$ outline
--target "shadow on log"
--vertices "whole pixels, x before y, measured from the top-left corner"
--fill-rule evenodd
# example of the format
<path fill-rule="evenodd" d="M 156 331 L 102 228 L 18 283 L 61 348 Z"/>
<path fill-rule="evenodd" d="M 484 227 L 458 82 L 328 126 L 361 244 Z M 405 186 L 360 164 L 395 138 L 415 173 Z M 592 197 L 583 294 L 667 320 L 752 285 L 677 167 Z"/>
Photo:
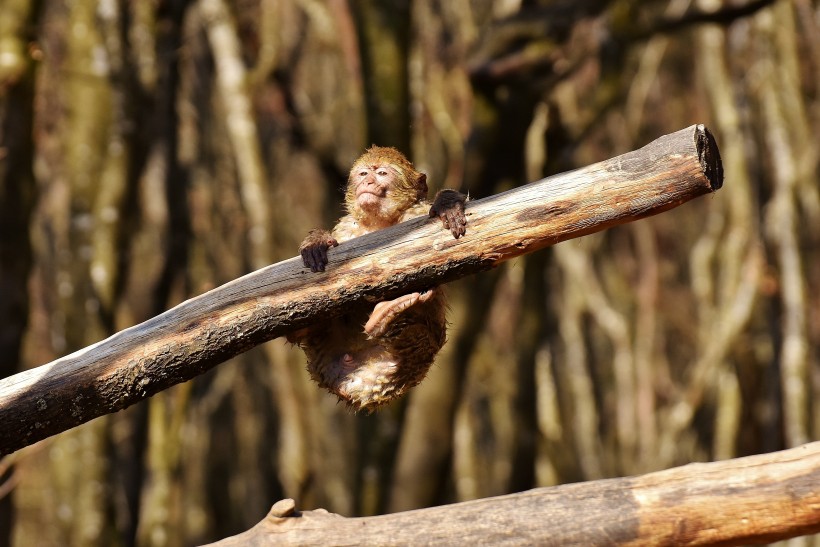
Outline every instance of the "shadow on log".
<path fill-rule="evenodd" d="M 0 380 L 0 456 L 105 414 L 116 412 L 172 386 L 188 380 L 250 348 L 327 317 L 341 314 L 352 302 L 364 299 L 376 302 L 434 286 L 495 267 L 503 261 L 567 240 L 665 211 L 721 187 L 723 176 L 719 153 L 713 137 L 703 125 L 695 125 L 660 138 L 638 150 L 567 173 L 558 175 L 467 204 L 468 229 L 466 236 L 456 240 L 434 220 L 418 218 L 341 244 L 329 252 L 329 264 L 325 274 L 311 274 L 296 257 L 261 269 L 187 301 L 162 314 L 58 360 Z"/>
<path fill-rule="evenodd" d="M 394 514 L 361 518 L 346 518 L 321 510 L 297 512 L 293 500 L 283 500 L 274 505 L 266 518 L 246 532 L 211 545 L 222 547 L 257 545 L 423 545 L 434 544 L 461 545 L 549 545 L 616 546 L 657 545 L 723 546 L 770 542 L 820 531 L 820 441 L 785 451 L 711 463 L 697 463 L 635 477 L 609 479 L 530 490 L 526 492 Z"/>

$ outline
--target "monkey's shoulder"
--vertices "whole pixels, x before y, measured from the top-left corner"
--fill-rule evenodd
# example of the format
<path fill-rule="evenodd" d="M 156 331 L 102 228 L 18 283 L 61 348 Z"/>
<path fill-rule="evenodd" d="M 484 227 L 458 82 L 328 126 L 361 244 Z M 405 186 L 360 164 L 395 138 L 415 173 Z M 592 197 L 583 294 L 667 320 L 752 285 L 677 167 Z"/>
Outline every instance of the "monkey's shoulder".
<path fill-rule="evenodd" d="M 402 222 L 421 216 L 428 216 L 431 205 L 427 200 L 421 200 L 410 207 L 405 211 L 400 220 Z"/>

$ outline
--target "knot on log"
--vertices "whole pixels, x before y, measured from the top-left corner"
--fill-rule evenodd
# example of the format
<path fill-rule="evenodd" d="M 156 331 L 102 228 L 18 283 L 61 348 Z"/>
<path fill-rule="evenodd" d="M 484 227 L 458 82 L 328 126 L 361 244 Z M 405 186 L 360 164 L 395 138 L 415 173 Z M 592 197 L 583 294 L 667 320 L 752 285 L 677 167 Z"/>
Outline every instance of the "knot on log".
<path fill-rule="evenodd" d="M 298 516 L 296 513 L 296 507 L 294 499 L 287 498 L 279 501 L 274 504 L 269 512 L 269 517 L 278 518 L 282 518 L 294 516 Z"/>

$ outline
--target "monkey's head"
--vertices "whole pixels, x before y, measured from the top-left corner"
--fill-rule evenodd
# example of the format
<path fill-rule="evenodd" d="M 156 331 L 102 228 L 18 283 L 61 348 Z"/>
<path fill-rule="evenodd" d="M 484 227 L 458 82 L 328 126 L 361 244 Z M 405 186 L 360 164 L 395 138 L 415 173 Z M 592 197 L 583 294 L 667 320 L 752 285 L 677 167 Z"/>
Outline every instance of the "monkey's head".
<path fill-rule="evenodd" d="M 428 191 L 425 174 L 417 172 L 404 155 L 395 148 L 373 146 L 354 162 L 349 176 L 345 199 L 347 210 L 357 221 L 377 227 L 385 227 L 396 223 L 408 208 L 426 198 Z"/>

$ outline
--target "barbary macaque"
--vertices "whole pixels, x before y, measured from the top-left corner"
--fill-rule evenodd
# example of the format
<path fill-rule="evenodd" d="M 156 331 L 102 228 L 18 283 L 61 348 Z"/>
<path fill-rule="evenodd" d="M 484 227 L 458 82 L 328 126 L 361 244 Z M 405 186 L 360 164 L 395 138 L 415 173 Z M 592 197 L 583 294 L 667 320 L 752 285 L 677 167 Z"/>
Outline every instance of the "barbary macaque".
<path fill-rule="evenodd" d="M 299 345 L 307 355 L 307 367 L 311 377 L 354 409 L 370 411 L 400 396 L 423 379 L 446 338 L 446 303 L 442 288 L 438 287 L 421 292 L 415 292 L 371 306 L 366 303 L 340 317 L 316 324 L 288 336 L 288 340 Z M 394 148 L 372 146 L 354 163 L 350 172 L 345 197 L 346 214 L 331 231 L 312 230 L 300 246 L 300 252 L 305 266 L 316 272 L 324 271 L 328 261 L 327 250 L 341 242 L 426 214 L 431 218 L 438 217 L 456 239 L 466 234 L 465 195 L 453 190 L 440 190 L 431 204 L 425 200 L 428 191 L 425 174 L 417 172 L 403 154 Z"/>

